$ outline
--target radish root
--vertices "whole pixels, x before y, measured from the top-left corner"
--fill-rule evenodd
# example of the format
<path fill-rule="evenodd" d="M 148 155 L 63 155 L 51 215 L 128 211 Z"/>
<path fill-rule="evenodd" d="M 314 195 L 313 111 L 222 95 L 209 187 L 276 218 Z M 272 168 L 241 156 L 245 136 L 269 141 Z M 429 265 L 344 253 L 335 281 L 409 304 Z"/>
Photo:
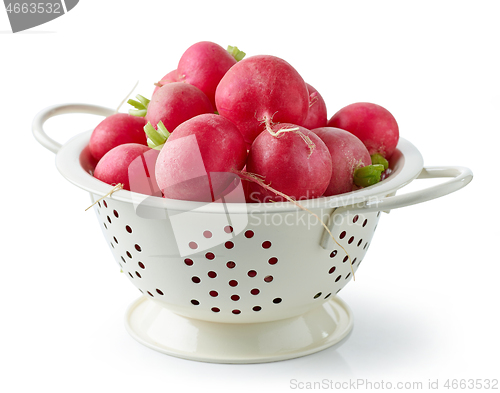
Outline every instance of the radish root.
<path fill-rule="evenodd" d="M 311 108 L 318 100 L 318 94 L 317 92 L 313 92 L 309 97 L 309 108 Z"/>
<path fill-rule="evenodd" d="M 264 117 L 263 123 L 264 123 L 267 131 L 274 137 L 278 138 L 282 134 L 289 132 L 293 132 L 299 135 L 307 145 L 310 151 L 309 150 L 308 158 L 311 156 L 316 146 L 314 142 L 306 135 L 301 131 L 299 127 L 286 128 L 286 127 L 280 129 L 276 132 L 272 130 L 272 118 Z"/>
<path fill-rule="evenodd" d="M 130 96 L 136 88 L 138 86 L 139 82 L 138 80 L 132 89 L 127 95 L 121 102 L 117 108 L 115 112 L 116 113 L 118 113 L 120 109 Z"/>
<path fill-rule="evenodd" d="M 296 206 L 317 218 L 322 225 L 334 241 L 346 254 L 350 263 L 351 270 L 353 277 L 353 281 L 355 281 L 355 274 L 353 269 L 352 262 L 351 258 L 344 247 L 337 241 L 326 224 L 323 222 L 319 216 L 303 206 L 291 197 L 279 191 L 264 183 L 264 176 L 258 174 L 233 170 L 233 174 L 234 173 L 244 180 L 251 181 L 268 190 L 282 197 Z"/>
<path fill-rule="evenodd" d="M 97 200 L 91 205 L 87 208 L 84 210 L 86 211 L 88 210 L 100 201 L 107 197 L 108 196 L 110 196 L 115 192 L 124 188 L 122 183 L 118 183 L 117 185 L 112 188 L 110 192 L 105 195 Z"/>

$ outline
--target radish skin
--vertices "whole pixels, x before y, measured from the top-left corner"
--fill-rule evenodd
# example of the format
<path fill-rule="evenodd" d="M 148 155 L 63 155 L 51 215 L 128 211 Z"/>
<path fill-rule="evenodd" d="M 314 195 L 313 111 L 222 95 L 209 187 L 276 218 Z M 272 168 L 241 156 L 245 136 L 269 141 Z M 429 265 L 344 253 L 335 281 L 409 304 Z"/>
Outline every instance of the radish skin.
<path fill-rule="evenodd" d="M 202 41 L 191 46 L 184 52 L 179 61 L 177 69 L 178 71 L 178 79 L 197 87 L 206 94 L 215 109 L 215 94 L 217 86 L 224 75 L 237 61 L 226 49 L 215 43 L 207 41 Z"/>
<path fill-rule="evenodd" d="M 392 155 L 397 145 L 399 138 L 399 127 L 394 117 L 388 110 L 381 106 L 376 104 L 364 102 L 360 102 L 346 106 L 333 115 L 326 125 L 330 127 L 340 128 L 350 132 L 359 138 L 365 145 L 371 155 L 378 154 L 382 155 L 385 159 L 389 159 Z"/>
<path fill-rule="evenodd" d="M 265 128 L 265 122 L 290 123 L 301 125 L 307 116 L 309 105 L 309 95 L 305 82 L 296 70 L 287 62 L 277 57 L 268 55 L 257 55 L 242 60 L 229 69 L 220 82 L 215 93 L 215 100 L 218 113 L 230 120 L 237 126 L 249 146 L 254 140 Z"/>
<path fill-rule="evenodd" d="M 195 201 L 216 201 L 234 178 L 234 172 L 242 169 L 245 165 L 247 154 L 245 141 L 234 124 L 221 116 L 214 114 L 201 114 L 179 125 L 167 140 L 159 154 L 155 171 L 158 184 L 163 193 L 165 198 Z"/>
<path fill-rule="evenodd" d="M 309 93 L 309 107 L 308 114 L 302 125 L 304 127 L 311 130 L 315 128 L 326 127 L 327 121 L 327 111 L 326 104 L 323 98 L 317 90 L 311 85 L 306 83 L 307 88 Z"/>
<path fill-rule="evenodd" d="M 97 126 L 92 133 L 89 142 L 89 151 L 93 158 L 98 161 L 109 151 L 115 147 L 127 143 L 136 143 L 146 145 L 146 136 L 143 129 L 146 123 L 145 119 L 127 114 L 123 113 L 117 113 L 106 118 L 100 123 Z"/>
<path fill-rule="evenodd" d="M 153 92 L 152 96 L 164 85 L 169 83 L 178 82 L 183 82 L 180 79 L 177 69 L 171 71 L 165 75 L 162 79 L 155 83 L 155 88 Z"/>
<path fill-rule="evenodd" d="M 123 189 L 149 195 L 162 196 L 155 179 L 154 170 L 159 151 L 140 144 L 128 143 L 116 147 L 105 154 L 95 167 L 94 173 L 94 177 L 110 185 L 123 184 Z"/>
<path fill-rule="evenodd" d="M 253 143 L 248 156 L 246 168 L 247 172 L 257 175 L 262 178 L 265 183 L 280 192 L 296 200 L 316 198 L 322 196 L 329 184 L 332 174 L 332 160 L 328 149 L 324 142 L 314 133 L 302 127 L 287 123 L 283 123 L 271 127 L 272 134 L 267 130 L 261 133 Z M 245 187 L 248 202 L 256 202 L 285 201 L 283 197 L 250 181 Z M 305 137 L 313 144 L 306 142 Z M 286 131 L 292 129 L 297 131 Z"/>
<path fill-rule="evenodd" d="M 180 82 L 175 82 L 164 85 L 160 88 L 152 98 L 148 106 L 146 117 L 146 121 L 152 124 L 156 129 L 160 120 L 165 126 L 169 132 L 173 132 L 178 125 L 189 119 L 201 114 L 209 113 L 213 113 L 214 109 L 207 96 L 198 88 L 189 84 Z"/>
<path fill-rule="evenodd" d="M 371 164 L 370 154 L 365 146 L 359 138 L 347 131 L 337 128 L 325 127 L 310 130 L 314 133 L 325 143 L 330 153 L 332 160 L 332 175 L 328 186 L 324 193 L 324 196 L 331 196 L 353 191 L 354 187 L 354 182 L 353 178 L 355 169 L 366 166 Z"/>

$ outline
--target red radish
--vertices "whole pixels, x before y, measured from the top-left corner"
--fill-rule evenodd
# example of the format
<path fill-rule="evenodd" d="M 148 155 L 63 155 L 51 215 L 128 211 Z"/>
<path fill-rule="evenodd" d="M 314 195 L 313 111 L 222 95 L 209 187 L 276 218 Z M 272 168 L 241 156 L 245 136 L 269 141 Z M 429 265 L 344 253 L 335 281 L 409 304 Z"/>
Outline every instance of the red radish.
<path fill-rule="evenodd" d="M 270 129 L 261 133 L 255 140 L 250 150 L 247 161 L 246 170 L 250 173 L 262 177 L 264 183 L 276 190 L 296 200 L 314 198 L 322 196 L 329 184 L 332 174 L 332 162 L 330 154 L 326 145 L 316 134 L 302 127 L 287 123 L 281 123 L 274 126 Z M 249 202 L 258 202 L 281 201 L 286 200 L 281 196 L 253 182 L 249 182 L 246 188 L 249 193 L 248 198 Z"/>
<path fill-rule="evenodd" d="M 311 130 L 326 144 L 331 156 L 333 169 L 330 182 L 323 196 L 331 196 L 352 191 L 354 187 L 354 182 L 353 178 L 355 169 L 372 164 L 369 152 L 359 138 L 347 131 L 338 128 L 326 127 Z"/>
<path fill-rule="evenodd" d="M 365 102 L 360 102 L 346 106 L 333 115 L 327 124 L 328 127 L 340 128 L 348 131 L 357 136 L 365 145 L 371 155 L 378 154 L 382 155 L 385 159 L 389 159 L 392 155 L 397 145 L 399 138 L 399 130 L 397 122 L 391 113 L 386 109 L 379 105 Z"/>
<path fill-rule="evenodd" d="M 219 114 L 232 121 L 244 136 L 246 142 L 250 145 L 265 127 L 263 123 L 278 122 L 300 124 L 306 119 L 309 105 L 309 95 L 305 82 L 296 70 L 287 62 L 277 57 L 266 55 L 259 55 L 247 58 L 237 63 L 224 75 L 217 88 L 215 96 L 216 106 Z"/>
<path fill-rule="evenodd" d="M 156 128 L 160 121 L 164 124 L 168 131 L 172 132 L 178 125 L 191 118 L 201 114 L 209 113 L 213 113 L 214 109 L 207 96 L 198 88 L 189 84 L 180 82 L 174 82 L 165 85 L 160 88 L 152 98 L 147 108 L 146 121 L 150 123 Z"/>
<path fill-rule="evenodd" d="M 220 195 L 234 179 L 234 172 L 239 171 L 244 167 L 247 155 L 246 143 L 235 125 L 223 117 L 215 114 L 203 114 L 186 121 L 177 127 L 167 140 L 160 152 L 156 165 L 155 175 L 158 183 L 166 198 L 196 201 L 213 201 L 218 199 Z"/>
<path fill-rule="evenodd" d="M 206 94 L 215 108 L 215 93 L 217 86 L 224 75 L 237 61 L 233 55 L 219 45 L 215 43 L 207 41 L 202 41 L 191 46 L 184 52 L 179 61 L 177 69 L 178 71 L 178 79 L 197 87 Z"/>
<path fill-rule="evenodd" d="M 153 92 L 152 96 L 157 92 L 159 88 L 166 84 L 175 82 L 179 82 L 179 75 L 177 69 L 175 69 L 164 76 L 161 80 L 156 83 L 155 84 L 155 88 Z"/>
<path fill-rule="evenodd" d="M 142 128 L 146 125 L 145 119 L 122 113 L 118 113 L 109 116 L 99 123 L 92 133 L 89 143 L 89 150 L 94 159 L 98 161 L 110 150 L 119 145 L 127 143 L 136 143 L 146 145 L 146 136 Z"/>
<path fill-rule="evenodd" d="M 311 85 L 306 83 L 308 89 L 309 95 L 309 109 L 308 114 L 305 120 L 301 125 L 306 128 L 311 130 L 315 128 L 326 127 L 327 121 L 327 111 L 326 104 L 323 98 L 317 90 Z"/>
<path fill-rule="evenodd" d="M 97 165 L 94 172 L 94 177 L 110 185 L 123 184 L 124 189 L 144 194 L 162 196 L 154 177 L 154 168 L 159 151 L 140 144 L 132 143 L 117 146 L 104 155 Z"/>

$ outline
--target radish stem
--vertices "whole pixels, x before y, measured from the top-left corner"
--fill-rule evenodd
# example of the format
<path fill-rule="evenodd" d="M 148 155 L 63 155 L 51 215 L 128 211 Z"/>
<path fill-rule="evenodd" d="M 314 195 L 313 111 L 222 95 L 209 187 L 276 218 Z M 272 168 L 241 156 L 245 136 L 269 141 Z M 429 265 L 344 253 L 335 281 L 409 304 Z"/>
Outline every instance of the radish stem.
<path fill-rule="evenodd" d="M 387 160 L 380 154 L 378 153 L 374 153 L 376 154 L 371 155 L 371 160 L 372 164 L 380 164 L 384 166 L 384 170 L 387 170 L 389 166 L 389 164 Z"/>
<path fill-rule="evenodd" d="M 357 186 L 361 187 L 365 187 L 373 185 L 379 182 L 381 178 L 381 175 L 384 170 L 384 165 L 380 164 L 376 164 L 374 165 L 370 165 L 363 167 L 355 169 L 354 174 L 354 182 Z"/>
<path fill-rule="evenodd" d="M 131 105 L 137 109 L 131 109 L 129 110 L 129 114 L 134 116 L 141 117 L 145 117 L 147 113 L 147 109 L 150 102 L 150 100 L 146 98 L 141 95 L 136 95 L 137 100 L 130 99 L 126 102 Z"/>
<path fill-rule="evenodd" d="M 163 146 L 166 141 L 171 134 L 164 125 L 161 120 L 158 124 L 156 129 L 152 126 L 150 122 L 149 122 L 144 126 L 144 130 L 147 136 L 148 136 L 147 143 L 149 147 L 155 149 L 160 150 Z"/>
<path fill-rule="evenodd" d="M 236 61 L 240 61 L 241 60 L 245 57 L 246 53 L 240 50 L 235 46 L 228 46 L 227 51 L 234 57 Z"/>
<path fill-rule="evenodd" d="M 143 106 L 147 108 L 147 107 L 149 104 L 150 100 L 141 95 L 136 95 L 136 97 Z"/>

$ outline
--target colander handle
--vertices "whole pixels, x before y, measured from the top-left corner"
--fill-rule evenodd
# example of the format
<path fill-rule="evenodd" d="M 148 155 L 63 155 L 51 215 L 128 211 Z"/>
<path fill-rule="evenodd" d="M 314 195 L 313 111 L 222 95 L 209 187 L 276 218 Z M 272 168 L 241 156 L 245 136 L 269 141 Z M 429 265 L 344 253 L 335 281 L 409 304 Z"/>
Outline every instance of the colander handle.
<path fill-rule="evenodd" d="M 424 167 L 416 179 L 452 178 L 442 183 L 416 191 L 394 196 L 389 196 L 365 203 L 360 210 L 363 212 L 386 211 L 416 204 L 424 202 L 441 197 L 459 190 L 468 184 L 472 180 L 473 176 L 472 172 L 468 167 L 450 166 L 434 166 L 430 167 Z"/>
<path fill-rule="evenodd" d="M 54 153 L 58 152 L 62 145 L 48 136 L 43 127 L 45 122 L 52 117 L 64 114 L 78 113 L 82 113 L 105 116 L 109 116 L 116 112 L 115 110 L 108 108 L 95 105 L 83 104 L 78 104 L 67 104 L 50 106 L 40 111 L 35 117 L 32 123 L 32 132 L 37 141 L 43 146 Z"/>
<path fill-rule="evenodd" d="M 472 172 L 468 167 L 452 166 L 434 166 L 430 167 L 424 167 L 416 179 L 451 178 L 451 179 L 442 183 L 416 191 L 394 196 L 388 196 L 368 201 L 360 205 L 340 207 L 334 210 L 331 215 L 329 222 L 329 229 L 332 230 L 335 222 L 335 215 L 358 211 L 364 213 L 379 211 L 387 211 L 428 201 L 454 192 L 466 186 L 472 180 L 473 176 Z M 326 249 L 331 239 L 326 229 L 322 235 L 321 246 Z"/>

